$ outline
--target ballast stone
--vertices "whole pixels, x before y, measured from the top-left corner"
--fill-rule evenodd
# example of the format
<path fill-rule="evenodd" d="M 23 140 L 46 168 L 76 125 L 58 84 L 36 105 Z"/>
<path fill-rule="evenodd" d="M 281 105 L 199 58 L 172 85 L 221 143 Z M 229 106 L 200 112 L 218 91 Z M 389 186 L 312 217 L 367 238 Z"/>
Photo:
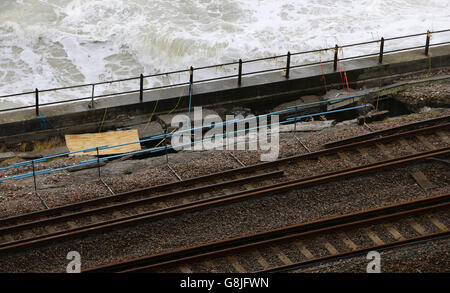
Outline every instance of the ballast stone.
<path fill-rule="evenodd" d="M 320 131 L 324 129 L 332 127 L 336 124 L 336 120 L 328 120 L 324 121 L 320 121 L 302 122 L 296 122 L 297 126 L 295 128 L 295 124 L 284 125 L 280 125 L 280 132 L 289 132 L 294 131 L 301 132 Z"/>

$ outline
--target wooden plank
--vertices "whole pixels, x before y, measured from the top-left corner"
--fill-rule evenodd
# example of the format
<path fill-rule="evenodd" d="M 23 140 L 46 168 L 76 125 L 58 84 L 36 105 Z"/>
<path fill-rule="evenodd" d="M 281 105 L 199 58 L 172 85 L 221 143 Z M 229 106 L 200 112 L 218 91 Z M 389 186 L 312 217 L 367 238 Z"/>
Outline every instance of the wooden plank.
<path fill-rule="evenodd" d="M 322 163 L 326 163 L 328 161 L 326 157 L 327 156 L 320 155 L 322 156 L 318 156 L 317 159 Z"/>
<path fill-rule="evenodd" d="M 349 164 L 350 167 L 355 167 L 357 166 L 348 156 L 345 152 L 340 151 L 339 150 L 338 155 L 340 158 L 342 160 Z"/>
<path fill-rule="evenodd" d="M 266 261 L 258 250 L 253 250 L 255 251 L 252 251 L 253 256 L 254 256 L 259 264 L 265 269 L 269 269 L 270 267 L 270 266 L 267 261 Z"/>
<path fill-rule="evenodd" d="M 394 158 L 394 157 L 390 151 L 386 148 L 386 146 L 380 143 L 376 144 L 376 145 L 382 152 L 386 157 L 390 159 Z"/>
<path fill-rule="evenodd" d="M 431 216 L 428 216 L 429 220 L 437 227 L 442 231 L 447 231 L 448 229 L 446 225 L 433 216 L 429 215 Z"/>
<path fill-rule="evenodd" d="M 214 261 L 208 260 L 204 260 L 203 263 L 206 268 L 210 268 L 211 270 L 211 272 L 215 272 L 216 271 L 215 266 L 213 262 Z"/>
<path fill-rule="evenodd" d="M 358 117 L 357 120 L 359 125 L 367 125 L 367 123 L 372 123 L 372 122 L 384 120 L 389 112 L 388 110 L 381 110 L 383 111 L 379 111 L 372 113 L 367 114 L 363 116 Z"/>
<path fill-rule="evenodd" d="M 141 207 L 136 207 L 135 210 L 136 211 L 140 214 L 147 212 L 147 210 Z"/>
<path fill-rule="evenodd" d="M 388 231 L 395 239 L 396 240 L 404 240 L 405 238 L 392 224 L 385 224 L 385 226 Z"/>
<path fill-rule="evenodd" d="M 179 269 L 182 273 L 193 273 L 193 272 L 188 265 L 181 265 L 180 264 Z"/>
<path fill-rule="evenodd" d="M 166 203 L 162 202 L 161 202 L 157 204 L 161 207 L 159 208 L 164 208 L 162 209 L 167 208 L 169 207 Z"/>
<path fill-rule="evenodd" d="M 89 217 L 92 222 L 95 223 L 100 222 L 97 216 L 93 215 L 92 215 Z"/>
<path fill-rule="evenodd" d="M 55 226 L 49 226 L 45 228 L 45 231 L 49 233 L 54 233 L 58 232 L 58 231 Z"/>
<path fill-rule="evenodd" d="M 86 149 L 93 148 L 105 145 L 111 146 L 116 145 L 139 141 L 138 131 L 135 129 L 130 130 L 115 131 L 100 133 L 91 133 L 72 135 L 66 135 L 65 137 L 67 146 L 70 152 L 78 151 Z M 135 144 L 132 144 L 109 149 L 99 150 L 99 155 L 106 155 L 121 154 L 129 152 L 142 150 L 139 142 Z M 96 151 L 86 153 L 81 153 L 72 154 L 69 156 L 92 155 L 97 155 Z"/>
<path fill-rule="evenodd" d="M 385 244 L 384 241 L 383 241 L 373 232 L 367 229 L 366 228 L 365 232 L 368 236 L 374 243 L 378 245 L 382 245 Z"/>
<path fill-rule="evenodd" d="M 420 186 L 421 188 L 425 190 L 434 187 L 434 183 L 433 185 L 428 179 L 423 172 L 419 171 L 414 172 L 410 173 L 411 175 Z"/>
<path fill-rule="evenodd" d="M 27 236 L 25 237 L 27 238 L 32 238 L 36 236 L 34 232 L 27 230 L 23 231 L 22 232 L 21 230 L 20 235 L 24 236 L 23 235 Z"/>
<path fill-rule="evenodd" d="M 123 215 L 122 213 L 118 211 L 115 211 L 111 214 L 116 218 L 120 218 L 124 217 L 124 213 Z"/>
<path fill-rule="evenodd" d="M 247 270 L 244 268 L 242 266 L 238 261 L 235 256 L 227 256 L 228 261 L 231 263 L 235 270 L 239 273 L 247 273 Z"/>
<path fill-rule="evenodd" d="M 400 139 L 400 144 L 409 152 L 415 154 L 413 153 L 417 153 L 417 151 L 403 138 L 404 139 Z"/>
<path fill-rule="evenodd" d="M 445 132 L 441 131 L 438 131 L 436 132 L 439 137 L 443 140 L 448 143 L 450 143 L 450 140 L 448 136 Z"/>
<path fill-rule="evenodd" d="M 254 188 L 250 183 L 246 183 L 241 186 L 244 187 L 244 189 L 248 191 L 249 190 L 255 189 Z"/>
<path fill-rule="evenodd" d="M 344 232 L 340 232 L 342 233 L 339 233 L 339 236 L 342 240 L 350 249 L 354 250 L 358 249 L 358 246 L 351 240 L 349 238 Z"/>
<path fill-rule="evenodd" d="M 420 135 L 416 136 L 419 141 L 426 146 L 429 150 L 433 150 L 436 149 L 423 135 Z"/>
<path fill-rule="evenodd" d="M 377 161 L 376 159 L 371 156 L 365 148 L 357 148 L 358 152 L 364 157 L 371 163 L 376 163 Z"/>
<path fill-rule="evenodd" d="M 15 241 L 16 240 L 12 237 L 13 236 L 9 234 L 6 234 L 1 236 L 5 241 L 2 242 L 6 243 Z"/>
<path fill-rule="evenodd" d="M 323 237 L 319 237 L 319 238 L 323 243 L 325 247 L 331 255 L 337 255 L 339 253 L 337 249 L 328 241 Z"/>
<path fill-rule="evenodd" d="M 201 194 L 200 197 L 202 199 L 206 199 L 211 198 L 215 195 L 213 195 L 209 192 L 205 192 Z"/>
<path fill-rule="evenodd" d="M 69 227 L 73 229 L 73 228 L 77 228 L 80 226 L 78 225 L 73 221 L 67 221 L 66 223 Z"/>
<path fill-rule="evenodd" d="M 289 259 L 287 255 L 284 254 L 278 246 L 275 246 L 271 247 L 274 252 L 281 261 L 286 265 L 289 265 L 294 263 Z"/>
<path fill-rule="evenodd" d="M 416 231 L 421 235 L 425 235 L 426 233 L 425 228 L 424 230 L 423 226 L 418 223 L 413 219 L 409 219 L 409 223 L 413 228 Z"/>
<path fill-rule="evenodd" d="M 232 189 L 228 188 L 222 188 L 222 190 L 221 188 L 222 192 L 226 195 L 232 194 L 234 191 Z"/>
<path fill-rule="evenodd" d="M 310 259 L 314 259 L 314 255 L 310 252 L 302 242 L 298 241 L 294 243 L 295 244 L 303 255 L 307 258 Z"/>

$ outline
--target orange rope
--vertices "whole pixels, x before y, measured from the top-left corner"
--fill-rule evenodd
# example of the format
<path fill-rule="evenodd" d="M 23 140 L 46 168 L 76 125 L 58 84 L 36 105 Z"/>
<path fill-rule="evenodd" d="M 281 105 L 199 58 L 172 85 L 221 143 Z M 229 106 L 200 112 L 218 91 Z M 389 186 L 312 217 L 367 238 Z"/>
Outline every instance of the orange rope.
<path fill-rule="evenodd" d="M 343 90 L 345 88 L 344 81 L 341 68 L 339 59 L 338 57 L 338 61 L 337 61 L 339 69 L 341 79 L 342 85 Z"/>
<path fill-rule="evenodd" d="M 345 81 L 347 88 L 348 96 L 350 96 L 350 92 L 349 87 L 347 76 L 345 68 L 345 66 L 343 63 L 343 67 L 344 73 Z M 343 59 L 345 58 L 344 55 L 343 49 L 341 46 L 340 50 L 341 48 L 341 52 Z"/>
<path fill-rule="evenodd" d="M 338 58 L 338 60 L 339 74 L 341 75 L 342 87 L 344 90 L 345 86 L 344 81 L 344 77 L 342 76 L 341 63 L 341 61 L 340 63 Z"/>

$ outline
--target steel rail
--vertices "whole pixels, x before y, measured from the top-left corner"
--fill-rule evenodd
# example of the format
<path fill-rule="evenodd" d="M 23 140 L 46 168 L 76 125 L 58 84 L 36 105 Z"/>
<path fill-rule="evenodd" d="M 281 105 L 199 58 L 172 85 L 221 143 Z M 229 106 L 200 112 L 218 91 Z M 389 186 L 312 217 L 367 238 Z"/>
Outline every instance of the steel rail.
<path fill-rule="evenodd" d="M 138 272 L 144 272 L 150 269 L 156 269 L 162 266 L 189 261 L 212 256 L 216 257 L 223 254 L 228 254 L 236 250 L 253 248 L 256 246 L 263 246 L 284 241 L 288 241 L 294 238 L 298 238 L 308 236 L 314 236 L 321 233 L 354 228 L 368 224 L 374 224 L 388 220 L 392 221 L 394 219 L 404 217 L 409 217 L 413 215 L 417 215 L 436 210 L 447 208 L 450 206 L 450 203 L 445 203 L 423 208 L 421 208 L 413 211 L 401 212 L 391 215 L 379 217 L 367 220 L 363 220 L 321 229 L 300 233 L 296 235 L 290 235 L 276 239 L 265 240 L 252 244 L 244 244 L 240 246 L 202 254 L 172 261 L 167 261 L 163 263 L 152 265 L 128 269 L 119 272 L 125 273 Z M 449 231 L 428 235 L 434 237 L 437 235 L 441 236 L 450 232 Z"/>
<path fill-rule="evenodd" d="M 337 102 L 350 99 L 354 99 L 360 97 L 371 94 L 373 93 L 367 93 L 341 98 L 336 98 L 329 100 L 322 101 L 310 103 L 294 106 L 289 107 L 283 110 L 261 115 L 241 120 L 234 120 L 225 122 L 220 124 L 226 124 L 239 122 L 243 122 L 249 120 L 260 118 L 260 117 L 278 114 L 285 113 L 289 116 L 293 114 L 300 109 L 304 109 L 309 106 L 322 104 L 326 104 L 333 105 Z M 4 168 L 0 168 L 2 170 L 10 169 L 32 163 L 43 162 L 50 158 L 54 158 L 64 156 L 71 154 L 76 152 L 72 152 L 70 153 L 64 153 L 35 160 L 18 163 Z M 160 135 L 151 137 L 151 138 L 129 143 L 120 145 L 106 146 L 106 148 L 112 148 L 130 144 L 141 143 L 161 139 L 165 137 L 170 137 L 170 134 L 164 134 Z M 328 112 L 319 113 L 315 114 L 318 115 L 327 114 L 337 112 L 335 111 L 326 111 Z M 192 128 L 187 130 L 182 131 L 180 132 L 193 131 L 200 128 Z M 201 130 L 207 128 L 213 125 L 201 126 Z M 348 110 L 356 109 L 353 107 L 349 108 L 346 109 Z M 82 152 L 86 152 L 88 150 L 79 150 Z M 441 80 L 442 78 L 432 80 Z M 448 75 L 444 78 L 448 79 Z M 420 83 L 424 83 L 421 80 Z M 286 122 L 280 122 L 280 124 Z"/>
<path fill-rule="evenodd" d="M 0 226 L 4 226 L 5 222 L 21 221 L 25 217 L 42 216 L 51 212 L 58 213 L 66 210 L 82 208 L 84 206 L 99 204 L 120 200 L 127 197 L 132 197 L 142 193 L 147 193 L 156 192 L 173 188 L 181 187 L 213 179 L 235 175 L 246 172 L 251 172 L 298 160 L 313 158 L 334 153 L 351 148 L 356 148 L 361 146 L 374 144 L 383 142 L 406 136 L 410 136 L 443 128 L 447 128 L 448 123 L 433 126 L 430 128 L 422 128 L 412 131 L 399 133 L 388 136 L 366 139 L 372 137 L 371 133 L 364 135 L 350 138 L 344 141 L 345 145 L 330 146 L 325 149 L 305 154 L 297 155 L 268 162 L 260 163 L 228 170 L 183 180 L 131 191 L 105 197 L 84 201 L 77 203 L 58 207 L 48 210 L 44 210 L 28 213 L 21 215 L 0 219 Z M 423 122 L 417 122 L 399 127 L 400 130 L 419 125 Z M 447 117 L 436 118 L 435 122 L 445 121 Z M 350 142 L 361 137 L 364 141 Z M 430 122 L 435 121 L 432 118 Z"/>
<path fill-rule="evenodd" d="M 87 206 L 105 204 L 122 200 L 126 200 L 133 197 L 140 196 L 143 194 L 150 194 L 154 192 L 159 192 L 178 188 L 200 183 L 207 181 L 225 178 L 231 176 L 254 171 L 252 166 L 247 166 L 209 174 L 180 181 L 176 181 L 149 187 L 116 194 L 104 197 L 87 200 L 71 204 L 61 206 L 49 209 L 32 212 L 0 219 L 0 226 L 6 226 L 8 222 L 12 222 L 23 221 L 30 218 L 36 217 L 40 217 L 48 215 L 61 213 L 61 212 L 80 209 Z"/>
<path fill-rule="evenodd" d="M 340 260 L 346 259 L 354 257 L 361 256 L 366 254 L 370 251 L 375 251 L 379 252 L 384 251 L 391 250 L 395 248 L 401 248 L 406 246 L 410 246 L 416 244 L 448 238 L 450 235 L 450 230 L 446 230 L 448 231 L 439 232 L 421 236 L 415 237 L 375 246 L 364 248 L 342 253 L 335 255 L 331 255 L 319 258 L 297 263 L 272 268 L 255 272 L 256 273 L 278 273 L 287 272 L 303 268 L 311 267 Z"/>
<path fill-rule="evenodd" d="M 247 191 L 239 192 L 223 196 L 219 196 L 197 201 L 193 203 L 189 203 L 153 211 L 112 220 L 100 222 L 93 224 L 64 231 L 47 234 L 17 241 L 0 244 L 0 253 L 7 252 L 16 249 L 44 243 L 58 239 L 65 239 L 84 234 L 101 231 L 121 226 L 133 225 L 141 222 L 159 219 L 163 217 L 178 215 L 182 213 L 191 212 L 223 205 L 249 199 L 258 196 L 264 196 L 276 193 L 288 191 L 297 188 L 301 188 L 328 182 L 335 179 L 359 175 L 389 167 L 397 166 L 409 163 L 431 157 L 443 155 L 450 153 L 450 147 L 441 149 L 417 154 L 352 168 L 315 176 L 262 187 Z"/>
<path fill-rule="evenodd" d="M 407 130 L 411 128 L 420 127 L 431 124 L 443 122 L 450 122 L 450 115 L 441 117 L 429 119 L 408 124 L 378 131 L 372 132 L 365 134 L 348 138 L 327 143 L 326 142 L 323 146 L 327 148 L 340 146 L 358 141 L 381 136 L 384 135 L 391 134 L 394 132 Z"/>
<path fill-rule="evenodd" d="M 29 222 L 8 226 L 4 226 L 4 220 L 0 220 L 0 233 L 14 232 L 25 229 L 52 223 L 72 219 L 78 218 L 82 216 L 86 216 L 102 212 L 112 211 L 118 209 L 134 207 L 143 204 L 148 204 L 175 198 L 195 193 L 200 193 L 217 188 L 223 188 L 227 186 L 251 183 L 260 180 L 265 180 L 283 176 L 284 171 L 276 171 L 274 172 L 266 173 L 259 175 L 251 176 L 203 186 L 165 194 L 148 197 L 141 199 L 100 207 L 96 207 L 87 210 L 75 211 L 85 207 L 92 206 L 92 202 L 98 203 L 99 201 L 91 201 L 74 204 L 52 209 L 43 210 L 42 212 L 30 214 L 23 216 L 8 218 L 9 221 L 24 221 L 36 215 L 49 217 L 31 222 Z M 150 196 L 148 190 L 142 190 L 139 195 L 137 192 L 133 192 L 133 196 Z M 55 215 L 65 211 L 74 211 L 74 212 L 62 215 Z M 118 196 L 110 196 L 118 201 L 123 195 L 123 194 Z"/>
<path fill-rule="evenodd" d="M 416 135 L 421 133 L 448 127 L 448 123 L 433 126 L 430 128 L 423 128 L 412 131 L 399 133 L 387 136 L 379 137 L 367 140 L 349 143 L 346 142 L 345 145 L 341 145 L 305 154 L 297 155 L 285 158 L 279 159 L 275 161 L 260 163 L 228 170 L 179 181 L 159 185 L 118 194 L 100 198 L 88 200 L 73 204 L 58 207 L 47 210 L 43 210 L 6 218 L 0 219 L 0 226 L 4 226 L 6 222 L 22 221 L 24 217 L 42 216 L 51 212 L 58 213 L 66 210 L 82 208 L 84 206 L 106 203 L 124 199 L 124 198 L 136 196 L 143 193 L 148 193 L 161 191 L 185 186 L 213 179 L 235 175 L 246 172 L 251 172 L 276 166 L 276 165 L 283 164 L 304 159 L 308 159 L 339 152 L 339 151 L 383 142 L 402 137 Z M 407 127 L 417 123 L 401 126 Z M 445 118 L 438 118 L 435 120 L 444 119 Z M 348 138 L 351 140 L 356 137 Z"/>
<path fill-rule="evenodd" d="M 159 268 L 165 266 L 188 261 L 197 260 L 201 258 L 215 256 L 236 251 L 293 239 L 302 237 L 315 235 L 321 233 L 357 227 L 382 221 L 390 220 L 415 214 L 428 212 L 432 210 L 446 208 L 450 205 L 450 193 L 445 194 L 377 208 L 328 218 L 258 233 L 209 243 L 148 256 L 96 267 L 83 270 L 83 272 L 133 272 Z"/>

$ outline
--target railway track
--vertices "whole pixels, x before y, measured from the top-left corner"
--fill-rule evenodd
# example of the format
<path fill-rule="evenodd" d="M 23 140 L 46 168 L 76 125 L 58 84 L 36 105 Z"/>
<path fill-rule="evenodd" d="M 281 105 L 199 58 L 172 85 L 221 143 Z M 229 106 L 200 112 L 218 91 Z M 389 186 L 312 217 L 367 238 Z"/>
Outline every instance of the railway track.
<path fill-rule="evenodd" d="M 334 254 L 316 259 L 289 264 L 271 268 L 259 271 L 256 273 L 279 273 L 292 272 L 333 262 L 345 259 L 361 256 L 366 256 L 368 252 L 373 251 L 381 252 L 395 249 L 422 243 L 444 239 L 446 239 L 450 236 L 448 231 L 444 231 L 422 236 L 413 237 L 413 238 L 396 241 L 395 242 L 378 245 L 373 246 L 365 248 L 357 249 L 353 251 L 346 252 L 335 255 Z"/>
<path fill-rule="evenodd" d="M 132 225 L 142 222 L 154 221 L 163 217 L 168 217 L 177 215 L 183 213 L 201 210 L 235 202 L 286 191 L 327 183 L 333 180 L 360 175 L 417 161 L 427 158 L 446 154 L 450 153 L 450 147 L 443 149 L 390 160 L 359 167 L 352 168 L 311 177 L 256 188 L 249 191 L 243 191 L 196 201 L 167 208 L 153 210 L 146 212 L 129 215 L 119 214 L 117 218 L 106 220 L 85 224 L 85 221 L 81 221 L 78 226 L 72 227 L 68 229 L 64 226 L 60 231 L 49 230 L 58 227 L 58 222 L 73 221 L 73 215 L 47 219 L 3 228 L 0 230 L 4 238 L 10 233 L 19 233 L 26 236 L 22 239 L 18 239 L 0 244 L 0 253 L 8 252 L 12 250 L 29 247 L 35 245 L 42 244 L 57 240 L 62 240 L 87 234 L 123 226 Z M 108 212 L 117 213 L 114 207 L 108 207 Z M 88 217 L 90 219 L 99 217 L 99 213 L 95 213 L 95 215 Z M 91 215 L 91 211 L 87 211 L 87 215 Z M 39 235 L 38 231 L 45 231 Z M 30 234 L 32 237 L 25 237 Z M 55 221 L 56 225 L 52 226 Z M 80 215 L 84 215 L 83 211 Z"/>
<path fill-rule="evenodd" d="M 297 164 L 312 159 L 338 155 L 346 158 L 345 151 L 353 152 L 360 148 L 395 141 L 396 139 L 413 138 L 424 133 L 431 135 L 436 132 L 442 140 L 449 141 L 446 132 L 448 125 L 444 119 L 444 123 L 384 136 L 356 142 L 312 153 L 294 156 L 274 161 L 239 168 L 199 177 L 111 196 L 8 218 L 0 220 L 0 253 L 13 249 L 24 248 L 32 245 L 41 244 L 58 239 L 64 239 L 115 227 L 171 216 L 184 212 L 192 211 L 282 191 L 292 188 L 299 188 L 327 182 L 334 179 L 361 174 L 372 171 L 447 154 L 450 148 L 435 149 L 406 156 L 380 161 L 370 160 L 370 164 L 356 166 L 324 174 L 298 179 L 288 180 L 283 174 L 285 167 L 298 168 Z"/>
<path fill-rule="evenodd" d="M 335 141 L 324 144 L 324 148 L 330 148 L 344 145 L 356 142 L 394 134 L 397 133 L 405 132 L 413 130 L 420 130 L 418 129 L 450 122 L 450 116 L 444 116 L 442 117 L 434 118 L 408 124 L 401 126 L 386 129 L 378 131 L 372 132 L 362 135 L 340 140 Z"/>
<path fill-rule="evenodd" d="M 408 243 L 438 238 L 448 238 L 450 230 L 444 220 L 450 209 L 450 193 L 426 198 L 320 220 L 250 235 L 162 253 L 107 265 L 87 269 L 83 272 L 232 272 L 236 273 L 259 272 L 270 272 L 291 270 L 307 265 L 312 265 L 336 258 L 355 255 L 374 249 L 383 249 Z"/>

